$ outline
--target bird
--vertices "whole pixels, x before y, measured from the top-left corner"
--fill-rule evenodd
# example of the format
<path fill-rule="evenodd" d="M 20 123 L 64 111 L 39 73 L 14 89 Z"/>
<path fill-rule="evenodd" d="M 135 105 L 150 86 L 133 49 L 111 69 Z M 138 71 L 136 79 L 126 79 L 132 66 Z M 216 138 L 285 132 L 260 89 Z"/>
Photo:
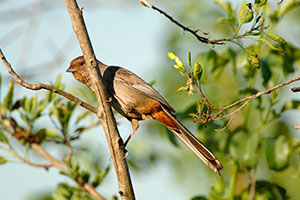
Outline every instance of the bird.
<path fill-rule="evenodd" d="M 126 147 L 130 139 L 138 129 L 140 120 L 153 119 L 160 121 L 209 167 L 218 174 L 221 175 L 223 167 L 220 161 L 180 122 L 176 118 L 175 111 L 163 97 L 150 85 L 134 73 L 124 68 L 116 66 L 108 66 L 97 60 L 98 67 L 102 76 L 104 85 L 110 97 L 110 105 L 119 113 L 130 121 L 132 126 L 132 131 L 127 140 L 125 141 L 124 146 Z M 88 86 L 93 91 L 93 82 L 90 80 L 89 73 L 85 60 L 83 56 L 79 56 L 71 61 L 69 66 L 66 72 L 71 72 L 76 80 Z"/>

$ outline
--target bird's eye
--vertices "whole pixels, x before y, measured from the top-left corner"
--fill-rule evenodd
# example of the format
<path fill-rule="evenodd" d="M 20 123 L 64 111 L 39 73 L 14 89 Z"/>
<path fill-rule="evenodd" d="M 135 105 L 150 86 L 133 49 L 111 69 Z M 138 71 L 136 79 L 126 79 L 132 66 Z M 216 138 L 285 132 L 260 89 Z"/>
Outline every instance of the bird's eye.
<path fill-rule="evenodd" d="M 84 65 L 84 62 L 80 62 L 80 64 L 79 62 L 80 66 Z"/>

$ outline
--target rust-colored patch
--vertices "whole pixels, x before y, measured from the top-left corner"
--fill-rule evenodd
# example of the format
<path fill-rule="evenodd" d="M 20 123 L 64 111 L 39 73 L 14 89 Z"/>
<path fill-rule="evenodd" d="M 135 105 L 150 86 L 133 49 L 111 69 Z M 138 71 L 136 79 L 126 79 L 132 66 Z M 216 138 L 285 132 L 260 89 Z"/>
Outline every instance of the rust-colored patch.
<path fill-rule="evenodd" d="M 159 111 L 152 114 L 152 116 L 153 118 L 161 122 L 167 126 L 167 127 L 175 129 L 178 129 L 175 122 L 166 114 L 164 114 L 166 113 L 162 110 Z"/>

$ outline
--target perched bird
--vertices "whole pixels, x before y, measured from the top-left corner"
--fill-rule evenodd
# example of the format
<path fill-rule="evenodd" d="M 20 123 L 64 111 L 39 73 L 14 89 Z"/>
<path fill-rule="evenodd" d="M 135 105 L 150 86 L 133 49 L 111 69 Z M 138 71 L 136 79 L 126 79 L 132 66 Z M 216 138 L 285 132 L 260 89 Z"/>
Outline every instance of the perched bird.
<path fill-rule="evenodd" d="M 103 81 L 108 93 L 111 97 L 111 106 L 118 112 L 129 120 L 132 125 L 132 131 L 125 143 L 125 146 L 137 130 L 139 126 L 138 121 L 148 119 L 155 119 L 161 122 L 191 150 L 208 166 L 220 175 L 223 167 L 214 155 L 186 128 L 178 121 L 174 115 L 175 111 L 161 95 L 151 86 L 142 79 L 132 72 L 120 67 L 112 66 L 108 66 L 98 61 L 98 66 L 103 77 Z M 90 80 L 88 70 L 83 56 L 79 56 L 70 62 L 70 66 L 67 70 L 67 72 L 71 72 L 76 79 L 87 86 L 94 91 L 92 83 Z"/>

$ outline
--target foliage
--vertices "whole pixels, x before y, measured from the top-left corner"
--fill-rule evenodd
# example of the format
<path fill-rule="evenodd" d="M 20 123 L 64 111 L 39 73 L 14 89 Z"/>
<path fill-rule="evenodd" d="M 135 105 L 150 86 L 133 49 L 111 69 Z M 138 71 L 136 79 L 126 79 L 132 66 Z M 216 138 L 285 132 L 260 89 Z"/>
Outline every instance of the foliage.
<path fill-rule="evenodd" d="M 186 80 L 186 85 L 178 87 L 177 91 L 187 91 L 188 95 L 197 95 L 199 100 L 180 114 L 181 120 L 193 116 L 195 122 L 199 123 L 199 137 L 217 155 L 221 155 L 221 161 L 227 170 L 222 178 L 214 184 L 208 197 L 200 196 L 193 197 L 192 199 L 285 199 L 292 195 L 294 200 L 300 197 L 296 193 L 289 194 L 289 183 L 283 184 L 279 180 L 292 178 L 283 176 L 287 171 L 299 180 L 299 173 L 298 169 L 300 152 L 298 148 L 300 140 L 293 136 L 292 129 L 285 117 L 289 110 L 299 109 L 299 100 L 281 100 L 279 90 L 265 96 L 261 96 L 250 102 L 245 101 L 233 106 L 229 106 L 238 100 L 267 89 L 283 82 L 299 69 L 300 50 L 274 32 L 279 21 L 292 9 L 299 8 L 299 4 L 294 1 L 288 1 L 274 7 L 269 2 L 256 0 L 253 4 L 242 4 L 235 11 L 230 2 L 215 1 L 221 7 L 225 15 L 217 18 L 217 22 L 228 26 L 232 35 L 223 37 L 230 39 L 225 47 L 212 49 L 199 53 L 191 63 L 191 53 L 188 51 L 186 67 L 183 59 L 173 53 L 168 53 L 169 58 L 176 61 L 174 66 Z M 171 47 L 177 46 L 179 41 L 172 40 Z M 184 11 L 180 17 L 193 15 Z M 242 41 L 248 39 L 252 41 L 247 44 Z M 276 182 L 273 177 L 280 177 Z M 257 175 L 263 171 L 264 175 Z M 297 159 L 296 163 L 291 161 Z"/>
<path fill-rule="evenodd" d="M 90 116 L 90 112 L 83 112 L 80 114 L 75 114 L 76 104 L 72 102 L 67 102 L 57 95 L 47 91 L 43 98 L 40 94 L 27 99 L 26 95 L 23 99 L 14 100 L 14 85 L 12 81 L 7 93 L 1 102 L 0 107 L 0 150 L 7 153 L 6 157 L 0 156 L 0 164 L 4 164 L 10 162 L 20 161 L 36 167 L 35 163 L 31 162 L 29 157 L 32 151 L 34 151 L 31 147 L 32 144 L 56 146 L 63 145 L 70 150 L 62 153 L 66 156 L 60 161 L 65 163 L 66 169 L 60 172 L 77 182 L 77 186 L 72 186 L 66 183 L 59 184 L 52 199 L 95 199 L 82 188 L 87 183 L 94 187 L 98 187 L 106 176 L 109 171 L 110 167 L 106 167 L 105 169 L 101 169 L 99 165 L 95 164 L 88 169 L 84 169 L 79 162 L 74 161 L 80 159 L 79 153 L 73 153 L 74 149 L 73 145 L 74 141 L 79 141 L 82 134 L 94 126 L 99 124 L 98 122 L 89 126 L 84 126 L 80 125 L 83 120 Z M 40 120 L 46 120 L 52 124 L 52 128 L 38 126 Z M 65 87 L 61 82 L 61 76 L 59 76 L 53 86 L 62 89 Z M 21 152 L 17 150 L 19 145 L 25 146 L 25 150 Z M 47 169 L 52 166 L 46 165 L 38 166 Z M 17 140 L 19 144 L 14 144 Z"/>

